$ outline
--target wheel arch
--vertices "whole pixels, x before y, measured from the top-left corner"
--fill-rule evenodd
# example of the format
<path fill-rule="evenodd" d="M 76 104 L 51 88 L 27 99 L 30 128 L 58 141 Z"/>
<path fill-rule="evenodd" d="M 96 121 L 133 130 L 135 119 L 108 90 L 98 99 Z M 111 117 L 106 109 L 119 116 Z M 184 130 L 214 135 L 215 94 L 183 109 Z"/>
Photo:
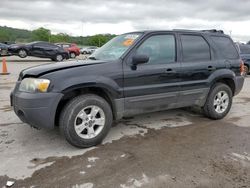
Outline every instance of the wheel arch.
<path fill-rule="evenodd" d="M 234 79 L 231 77 L 220 77 L 222 78 L 215 79 L 213 82 L 212 86 L 217 83 L 223 83 L 229 86 L 232 92 L 232 93 L 234 97 L 235 91 L 235 89 L 236 87 Z"/>
<path fill-rule="evenodd" d="M 83 87 L 74 87 L 63 91 L 63 95 L 64 95 L 58 104 L 56 111 L 55 120 L 55 125 L 58 126 L 60 114 L 61 114 L 62 110 L 69 101 L 75 97 L 84 94 L 94 94 L 101 97 L 105 100 L 107 101 L 111 108 L 114 119 L 116 119 L 117 115 L 115 112 L 116 112 L 116 108 L 113 98 L 114 100 L 114 98 L 112 94 L 108 89 L 104 87 L 90 86 L 87 86 Z"/>

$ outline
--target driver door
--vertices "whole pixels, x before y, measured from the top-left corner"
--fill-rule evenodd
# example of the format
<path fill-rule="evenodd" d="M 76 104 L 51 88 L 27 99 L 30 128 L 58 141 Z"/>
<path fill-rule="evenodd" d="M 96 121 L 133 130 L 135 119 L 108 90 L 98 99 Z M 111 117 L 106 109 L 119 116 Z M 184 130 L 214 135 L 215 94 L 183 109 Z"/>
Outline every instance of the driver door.
<path fill-rule="evenodd" d="M 171 33 L 162 33 L 148 36 L 135 48 L 124 64 L 124 82 L 125 110 L 127 113 L 126 115 L 148 112 L 157 111 L 171 108 L 175 107 L 179 93 L 180 89 L 180 64 L 177 59 L 176 43 L 177 44 L 175 35 Z M 146 55 L 149 57 L 149 61 L 143 64 L 139 64 L 135 66 L 132 66 L 132 57 L 137 54 Z"/>

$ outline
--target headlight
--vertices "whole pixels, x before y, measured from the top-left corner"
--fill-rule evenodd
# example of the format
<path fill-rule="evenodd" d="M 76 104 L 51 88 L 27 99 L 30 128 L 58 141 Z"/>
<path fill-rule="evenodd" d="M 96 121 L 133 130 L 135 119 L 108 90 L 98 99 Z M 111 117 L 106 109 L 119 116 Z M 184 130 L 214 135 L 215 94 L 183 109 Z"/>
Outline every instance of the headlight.
<path fill-rule="evenodd" d="M 37 92 L 47 92 L 50 82 L 49 80 L 45 79 L 28 78 L 24 78 L 26 79 L 23 79 L 20 85 L 19 90 L 19 91 L 30 92 L 32 93 Z"/>

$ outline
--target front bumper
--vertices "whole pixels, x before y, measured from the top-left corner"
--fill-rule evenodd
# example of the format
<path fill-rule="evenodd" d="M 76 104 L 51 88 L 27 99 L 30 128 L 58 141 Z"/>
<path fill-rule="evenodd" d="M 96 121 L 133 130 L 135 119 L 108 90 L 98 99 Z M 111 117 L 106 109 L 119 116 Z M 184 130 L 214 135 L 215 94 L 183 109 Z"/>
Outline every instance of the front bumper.
<path fill-rule="evenodd" d="M 13 107 L 16 114 L 20 119 L 22 121 L 34 127 L 41 128 L 54 128 L 55 122 L 55 117 L 58 104 L 63 95 L 64 94 L 58 93 L 32 93 L 20 92 L 15 89 L 11 94 L 10 99 L 11 97 L 11 104 Z"/>
<path fill-rule="evenodd" d="M 235 90 L 234 95 L 236 95 L 242 90 L 244 82 L 244 77 L 242 76 L 236 76 L 235 79 Z"/>

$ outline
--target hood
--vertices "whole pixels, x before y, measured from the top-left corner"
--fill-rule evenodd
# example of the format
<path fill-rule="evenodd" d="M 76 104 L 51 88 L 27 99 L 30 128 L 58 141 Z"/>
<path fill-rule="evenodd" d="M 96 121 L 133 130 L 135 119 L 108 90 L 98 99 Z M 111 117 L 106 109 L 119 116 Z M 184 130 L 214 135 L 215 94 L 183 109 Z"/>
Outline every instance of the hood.
<path fill-rule="evenodd" d="M 34 77 L 38 77 L 43 75 L 49 73 L 66 69 L 74 68 L 78 67 L 89 66 L 96 66 L 94 65 L 105 63 L 104 61 L 96 60 L 80 60 L 76 61 L 71 61 L 63 62 L 51 63 L 37 66 L 33 67 L 23 70 L 20 74 L 19 79 L 23 79 L 25 77 L 30 77 L 30 76 Z"/>

